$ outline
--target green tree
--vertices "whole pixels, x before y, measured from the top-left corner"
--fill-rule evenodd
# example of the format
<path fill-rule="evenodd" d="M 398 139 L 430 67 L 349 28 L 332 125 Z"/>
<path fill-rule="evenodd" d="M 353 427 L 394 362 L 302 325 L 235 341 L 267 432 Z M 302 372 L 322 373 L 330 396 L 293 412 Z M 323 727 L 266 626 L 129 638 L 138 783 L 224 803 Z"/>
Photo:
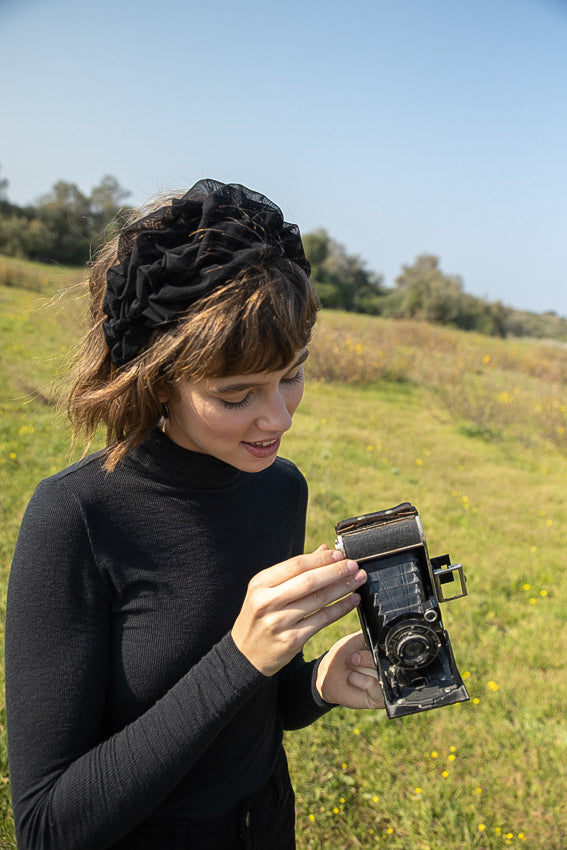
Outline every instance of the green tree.
<path fill-rule="evenodd" d="M 7 191 L 9 183 L 6 178 L 2 177 L 0 180 L 0 201 L 4 201 L 7 200 Z"/>
<path fill-rule="evenodd" d="M 123 205 L 123 201 L 131 195 L 130 191 L 121 186 L 117 179 L 111 175 L 106 174 L 102 179 L 100 183 L 93 188 L 89 197 L 90 208 L 92 216 L 97 216 L 104 221 L 108 221 Z"/>
<path fill-rule="evenodd" d="M 95 251 L 101 241 L 111 235 L 118 230 L 125 216 L 129 213 L 129 208 L 124 207 L 124 202 L 132 193 L 123 188 L 115 177 L 111 175 L 105 175 L 99 184 L 92 189 L 89 199 L 91 222 L 90 232 L 91 240 L 91 249 Z"/>
<path fill-rule="evenodd" d="M 401 307 L 404 316 L 445 324 L 457 324 L 463 298 L 463 287 L 461 277 L 444 274 L 439 267 L 439 259 L 436 255 L 424 254 L 417 257 L 412 266 L 403 265 L 402 272 L 395 281 L 397 288 L 403 292 Z"/>
<path fill-rule="evenodd" d="M 54 235 L 42 220 L 35 218 L 30 218 L 14 213 L 0 216 L 0 253 L 20 258 L 41 257 L 47 256 L 51 253 L 54 241 Z"/>
<path fill-rule="evenodd" d="M 357 256 L 348 254 L 344 246 L 330 237 L 326 230 L 320 229 L 306 235 L 303 239 L 306 255 L 312 265 L 312 277 L 323 307 L 362 312 L 379 312 L 379 297 L 382 293 L 383 277 L 368 270 L 362 260 Z"/>
<path fill-rule="evenodd" d="M 38 217 L 53 234 L 53 241 L 50 251 L 51 256 L 39 257 L 40 259 L 55 260 L 64 264 L 82 265 L 88 259 L 91 225 L 90 207 L 88 198 L 80 191 L 76 184 L 61 180 L 56 182 L 49 193 L 38 200 Z"/>
<path fill-rule="evenodd" d="M 439 259 L 436 255 L 424 254 L 417 257 L 412 266 L 403 266 L 403 271 L 396 280 L 396 291 L 398 295 L 396 315 L 411 318 L 416 318 L 442 324 L 449 324 L 467 330 L 474 330 L 489 335 L 506 337 L 511 311 L 500 302 L 489 303 L 464 292 L 461 277 L 454 275 L 448 275 L 442 272 L 439 265 Z"/>
<path fill-rule="evenodd" d="M 38 200 L 38 217 L 53 236 L 49 255 L 35 256 L 39 259 L 54 260 L 61 263 L 82 265 L 88 260 L 91 254 L 98 246 L 103 238 L 118 227 L 117 217 L 122 207 L 122 201 L 131 194 L 121 187 L 118 181 L 110 175 L 105 175 L 87 197 L 75 184 L 63 180 L 56 182 L 48 194 Z"/>

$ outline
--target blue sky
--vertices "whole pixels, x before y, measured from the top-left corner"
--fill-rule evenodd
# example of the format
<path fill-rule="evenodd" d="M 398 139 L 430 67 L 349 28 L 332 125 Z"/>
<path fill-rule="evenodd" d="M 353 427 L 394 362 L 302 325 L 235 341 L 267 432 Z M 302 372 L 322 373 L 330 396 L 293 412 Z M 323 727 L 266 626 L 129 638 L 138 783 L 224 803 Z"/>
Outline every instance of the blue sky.
<path fill-rule="evenodd" d="M 392 285 L 401 268 L 422 253 L 438 254 L 443 271 L 461 276 L 467 293 L 535 312 L 553 310 L 567 317 L 567 0 L 287 0 L 286 4 L 260 0 L 131 0 L 0 0 L 0 73 L 2 81 L 0 152 L 1 176 L 9 180 L 8 198 L 21 204 L 34 201 L 62 178 L 89 192 L 107 172 L 117 177 L 136 203 L 163 190 L 187 188 L 202 177 L 242 183 L 269 195 L 305 233 L 321 226 Z"/>

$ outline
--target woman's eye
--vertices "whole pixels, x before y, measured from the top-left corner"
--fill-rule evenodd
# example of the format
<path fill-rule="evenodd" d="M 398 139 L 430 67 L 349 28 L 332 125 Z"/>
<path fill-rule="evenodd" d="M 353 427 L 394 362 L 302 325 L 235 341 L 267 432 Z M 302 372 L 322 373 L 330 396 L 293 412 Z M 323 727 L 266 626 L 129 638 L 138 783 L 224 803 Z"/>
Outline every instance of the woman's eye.
<path fill-rule="evenodd" d="M 242 408 L 250 404 L 255 395 L 258 391 L 253 390 L 247 393 L 241 400 L 236 401 L 232 401 L 228 399 L 219 398 L 220 403 L 225 409 L 236 410 Z M 304 373 L 303 367 L 301 365 L 296 371 L 280 379 L 280 383 L 289 386 L 303 381 Z"/>
<path fill-rule="evenodd" d="M 250 401 L 250 396 L 248 395 L 239 401 L 231 401 L 220 398 L 219 400 L 222 406 L 228 409 L 237 409 L 245 407 Z"/>
<path fill-rule="evenodd" d="M 303 378 L 303 369 L 299 368 L 292 376 L 286 377 L 282 379 L 282 383 L 292 384 L 301 381 Z"/>

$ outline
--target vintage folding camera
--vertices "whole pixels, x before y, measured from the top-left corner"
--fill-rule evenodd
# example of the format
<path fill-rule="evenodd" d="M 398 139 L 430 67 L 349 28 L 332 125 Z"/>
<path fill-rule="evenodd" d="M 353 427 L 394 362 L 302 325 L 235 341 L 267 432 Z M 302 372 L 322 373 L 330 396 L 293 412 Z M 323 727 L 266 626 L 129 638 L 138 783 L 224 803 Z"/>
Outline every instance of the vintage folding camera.
<path fill-rule="evenodd" d="M 429 558 L 422 525 L 416 508 L 407 502 L 393 508 L 341 521 L 336 525 L 337 547 L 345 556 L 357 561 L 368 574 L 367 582 L 358 590 L 361 600 L 358 610 L 363 631 L 374 658 L 383 692 L 387 716 L 394 718 L 468 700 L 469 696 L 456 665 L 448 635 L 443 626 L 439 603 L 467 595 L 465 578 L 461 564 L 451 565 L 449 555 Z"/>

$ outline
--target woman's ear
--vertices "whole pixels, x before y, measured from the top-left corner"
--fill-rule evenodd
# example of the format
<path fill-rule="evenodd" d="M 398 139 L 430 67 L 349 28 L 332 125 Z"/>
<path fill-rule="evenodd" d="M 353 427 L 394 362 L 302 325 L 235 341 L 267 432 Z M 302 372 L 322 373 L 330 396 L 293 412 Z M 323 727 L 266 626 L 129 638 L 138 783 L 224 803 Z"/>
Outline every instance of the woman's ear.
<path fill-rule="evenodd" d="M 165 379 L 161 378 L 154 386 L 154 392 L 158 399 L 161 404 L 165 404 L 171 399 L 173 394 L 173 390 L 172 386 L 167 383 Z"/>

